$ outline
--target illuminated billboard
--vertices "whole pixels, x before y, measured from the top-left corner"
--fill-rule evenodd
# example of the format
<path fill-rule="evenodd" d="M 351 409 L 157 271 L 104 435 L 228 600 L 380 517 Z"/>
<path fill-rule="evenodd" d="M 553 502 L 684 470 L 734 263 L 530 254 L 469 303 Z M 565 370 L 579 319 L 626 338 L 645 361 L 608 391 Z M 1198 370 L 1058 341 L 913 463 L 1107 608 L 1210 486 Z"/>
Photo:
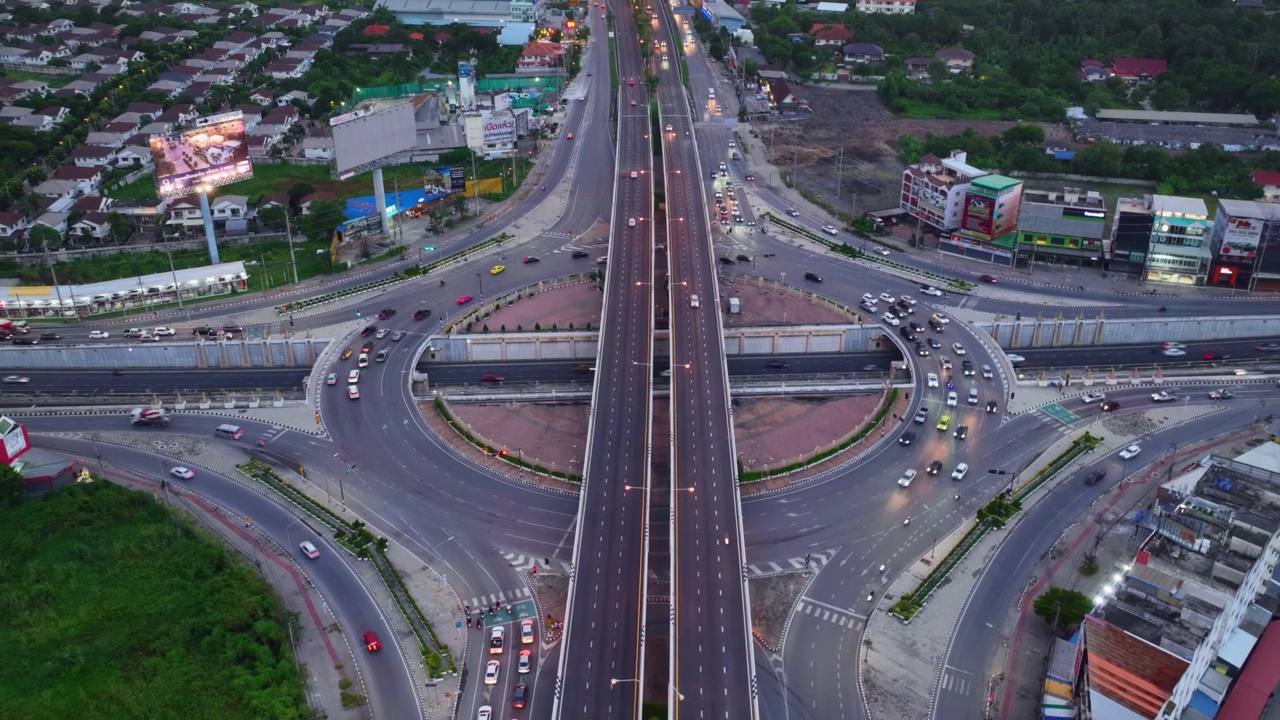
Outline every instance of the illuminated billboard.
<path fill-rule="evenodd" d="M 252 165 L 250 161 L 243 117 L 239 111 L 234 111 L 195 120 L 196 127 L 176 134 L 150 137 L 149 144 L 156 171 L 157 191 L 161 197 L 179 197 L 196 191 L 199 186 L 221 186 L 253 177 Z"/>
<path fill-rule="evenodd" d="M 993 234 L 996 199 L 976 194 L 968 193 L 966 197 L 961 224 L 961 229 L 974 236 L 984 240 L 990 240 Z"/>
<path fill-rule="evenodd" d="M 1251 259 L 1256 257 L 1264 224 L 1262 220 L 1257 219 L 1234 217 L 1227 217 L 1220 251 L 1221 255 L 1226 256 Z"/>

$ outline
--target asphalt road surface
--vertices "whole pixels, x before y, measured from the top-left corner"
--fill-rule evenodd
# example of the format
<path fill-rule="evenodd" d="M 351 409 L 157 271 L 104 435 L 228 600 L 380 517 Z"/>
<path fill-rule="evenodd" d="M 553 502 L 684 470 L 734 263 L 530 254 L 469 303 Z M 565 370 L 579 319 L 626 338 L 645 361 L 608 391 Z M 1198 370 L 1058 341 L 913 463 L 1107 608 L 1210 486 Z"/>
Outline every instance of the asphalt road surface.
<path fill-rule="evenodd" d="M 720 309 L 716 255 L 711 234 L 689 96 L 681 83 L 679 62 L 659 62 L 658 112 L 662 123 L 669 245 L 671 373 L 671 534 L 672 582 L 671 695 L 671 718 L 758 718 L 754 693 L 755 667 L 743 562 L 745 556 Z M 656 39 L 668 40 L 674 53 L 683 37 L 666 3 L 658 3 Z M 706 96 L 693 89 L 693 112 L 701 112 Z"/>
<path fill-rule="evenodd" d="M 311 369 L 307 367 L 226 370 L 218 369 L 185 370 L 167 369 L 145 370 L 126 370 L 117 375 L 112 371 L 86 369 L 70 371 L 19 370 L 3 377 L 26 377 L 29 383 L 0 382 L 0 393 L 34 393 L 108 396 L 113 393 L 157 393 L 169 395 L 186 392 L 229 392 L 290 390 L 303 391 Z"/>
<path fill-rule="evenodd" d="M 595 378 L 594 407 L 588 434 L 565 631 L 559 665 L 559 686 L 552 712 L 556 718 L 637 718 L 642 702 L 648 501 L 644 490 L 627 493 L 626 484 L 648 489 L 653 315 L 653 180 L 648 107 L 635 26 L 629 2 L 614 2 L 618 78 L 617 169 L 603 313 Z"/>

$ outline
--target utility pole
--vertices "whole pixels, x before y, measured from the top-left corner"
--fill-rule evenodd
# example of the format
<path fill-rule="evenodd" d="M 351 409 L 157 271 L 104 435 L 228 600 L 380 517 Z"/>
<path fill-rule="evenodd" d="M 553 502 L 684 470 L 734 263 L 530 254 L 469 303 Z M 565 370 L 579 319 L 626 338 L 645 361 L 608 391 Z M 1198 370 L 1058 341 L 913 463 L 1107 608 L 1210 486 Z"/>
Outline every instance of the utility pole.
<path fill-rule="evenodd" d="M 478 218 L 479 214 L 479 179 L 476 164 L 475 154 L 473 150 L 470 154 L 473 174 L 473 194 L 475 205 L 475 212 Z"/>
<path fill-rule="evenodd" d="M 840 204 L 840 200 L 842 185 L 842 172 L 844 147 L 841 146 L 838 159 L 837 183 L 836 188 L 836 197 L 834 207 L 838 210 Z"/>
<path fill-rule="evenodd" d="M 293 283 L 298 284 L 298 278 L 296 260 L 294 253 L 294 246 L 292 237 L 290 213 L 290 208 L 286 206 L 284 209 L 284 216 L 286 224 L 286 233 L 290 256 L 290 260 L 292 267 Z"/>

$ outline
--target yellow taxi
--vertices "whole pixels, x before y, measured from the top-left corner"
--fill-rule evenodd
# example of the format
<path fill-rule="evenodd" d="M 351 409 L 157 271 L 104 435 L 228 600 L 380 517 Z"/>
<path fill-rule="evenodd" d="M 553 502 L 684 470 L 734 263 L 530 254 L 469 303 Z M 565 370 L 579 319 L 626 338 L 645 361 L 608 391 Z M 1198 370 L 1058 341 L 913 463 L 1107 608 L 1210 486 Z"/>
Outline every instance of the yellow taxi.
<path fill-rule="evenodd" d="M 496 275 L 501 273 L 505 271 L 505 265 L 496 265 L 491 268 L 490 273 L 492 275 Z"/>

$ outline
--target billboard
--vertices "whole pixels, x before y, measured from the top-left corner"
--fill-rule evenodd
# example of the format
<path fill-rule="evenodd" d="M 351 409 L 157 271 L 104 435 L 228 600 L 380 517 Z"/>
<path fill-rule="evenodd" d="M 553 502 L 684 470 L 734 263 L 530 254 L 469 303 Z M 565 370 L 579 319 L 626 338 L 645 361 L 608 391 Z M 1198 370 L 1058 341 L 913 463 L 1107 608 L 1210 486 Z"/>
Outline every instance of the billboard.
<path fill-rule="evenodd" d="M 500 116 L 490 115 L 482 117 L 482 142 L 485 147 L 501 146 L 514 144 L 516 140 L 516 119 L 509 112 Z"/>
<path fill-rule="evenodd" d="M 238 110 L 195 120 L 197 127 L 176 134 L 152 136 L 148 141 L 156 170 L 157 193 L 164 198 L 178 197 L 192 193 L 200 186 L 221 186 L 253 177 L 252 165 L 249 156 L 243 117 Z"/>
<path fill-rule="evenodd" d="M 385 166 L 407 161 L 409 153 L 418 145 L 413 103 L 407 101 L 383 102 L 369 105 L 334 119 L 331 128 L 334 150 L 334 175 L 343 178 Z"/>
<path fill-rule="evenodd" d="M 347 243 L 367 238 L 381 235 L 383 225 L 380 216 L 375 212 L 346 222 L 337 229 L 342 238 L 342 242 Z"/>
<path fill-rule="evenodd" d="M 988 240 L 992 237 L 994 226 L 994 214 L 996 199 L 971 193 L 967 193 L 961 223 L 961 229 L 981 239 Z"/>
<path fill-rule="evenodd" d="M 1264 224 L 1262 220 L 1246 218 L 1237 218 L 1227 217 L 1225 229 L 1220 250 L 1222 256 L 1250 259 L 1256 257 Z"/>
<path fill-rule="evenodd" d="M 440 167 L 424 168 L 423 173 L 423 189 L 429 195 L 444 195 L 454 192 L 452 178 L 453 168 L 446 166 Z"/>

